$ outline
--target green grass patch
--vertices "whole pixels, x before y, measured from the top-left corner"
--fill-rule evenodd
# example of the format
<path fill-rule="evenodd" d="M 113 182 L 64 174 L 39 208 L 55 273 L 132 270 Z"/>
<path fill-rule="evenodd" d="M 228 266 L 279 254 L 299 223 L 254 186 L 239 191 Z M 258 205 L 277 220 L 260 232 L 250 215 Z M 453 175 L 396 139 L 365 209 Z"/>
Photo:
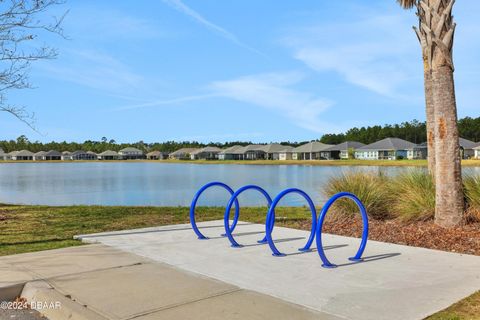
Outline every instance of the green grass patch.
<path fill-rule="evenodd" d="M 454 304 L 448 308 L 433 315 L 425 319 L 428 320 L 480 320 L 480 290 L 474 294 L 464 299 L 459 302 Z"/>

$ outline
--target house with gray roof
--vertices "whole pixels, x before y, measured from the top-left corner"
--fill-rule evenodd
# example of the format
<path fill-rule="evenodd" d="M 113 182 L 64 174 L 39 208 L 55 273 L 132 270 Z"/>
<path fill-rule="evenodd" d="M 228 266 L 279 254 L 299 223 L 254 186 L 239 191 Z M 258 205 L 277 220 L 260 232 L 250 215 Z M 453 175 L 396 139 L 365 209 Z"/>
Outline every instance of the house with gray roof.
<path fill-rule="evenodd" d="M 198 148 L 182 148 L 178 150 L 169 154 L 169 159 L 182 160 L 190 160 L 191 158 L 191 153 L 195 152 L 196 151 L 200 149 Z"/>
<path fill-rule="evenodd" d="M 335 160 L 340 159 L 345 160 L 354 157 L 354 151 L 366 145 L 360 142 L 352 141 L 347 141 L 328 148 L 322 151 L 321 154 L 322 158 L 326 158 L 328 160 Z"/>
<path fill-rule="evenodd" d="M 42 161 L 46 160 L 45 156 L 46 152 L 44 151 L 41 151 L 34 153 L 33 158 L 33 160 L 38 161 Z"/>
<path fill-rule="evenodd" d="M 101 160 L 116 160 L 121 159 L 121 156 L 116 152 L 111 150 L 107 150 L 99 154 L 98 155 L 98 159 Z"/>
<path fill-rule="evenodd" d="M 98 155 L 96 153 L 89 151 L 86 152 L 82 150 L 77 150 L 69 154 L 69 160 L 79 161 L 96 160 L 98 159 Z"/>
<path fill-rule="evenodd" d="M 415 158 L 414 150 L 419 147 L 415 144 L 410 142 L 399 138 L 387 138 L 359 148 L 355 151 L 355 158 L 363 160 L 386 160 L 407 159 L 411 159 Z"/>
<path fill-rule="evenodd" d="M 333 145 L 324 144 L 318 141 L 313 141 L 308 143 L 307 143 L 293 149 L 292 160 L 317 160 L 326 159 L 320 153 Z"/>
<path fill-rule="evenodd" d="M 148 160 L 163 160 L 168 158 L 168 152 L 162 152 L 157 150 L 149 152 L 149 153 L 146 154 Z"/>
<path fill-rule="evenodd" d="M 240 145 L 235 145 L 228 148 L 224 149 L 218 153 L 218 159 L 221 160 L 240 160 L 240 159 L 242 155 L 236 151 L 243 149 L 244 147 Z"/>
<path fill-rule="evenodd" d="M 480 159 L 480 143 L 479 143 L 473 148 L 475 153 L 474 155 L 475 159 Z"/>
<path fill-rule="evenodd" d="M 72 152 L 68 151 L 63 151 L 62 153 L 61 160 L 66 161 L 71 161 L 72 159 Z"/>
<path fill-rule="evenodd" d="M 223 150 L 217 147 L 207 146 L 207 147 L 199 149 L 190 153 L 191 159 L 192 160 L 214 160 L 218 159 L 218 154 Z"/>
<path fill-rule="evenodd" d="M 63 154 L 55 150 L 51 150 L 47 152 L 46 152 L 44 156 L 46 161 L 56 161 L 61 160 Z"/>
<path fill-rule="evenodd" d="M 459 138 L 460 149 L 461 153 L 461 158 L 464 159 L 469 159 L 475 156 L 475 152 L 474 148 L 477 147 L 477 143 L 463 138 Z"/>
<path fill-rule="evenodd" d="M 128 147 L 120 150 L 118 153 L 120 155 L 121 159 L 128 160 L 134 160 L 145 159 L 145 157 L 143 151 L 142 151 L 137 148 L 132 147 Z"/>
<path fill-rule="evenodd" d="M 294 147 L 273 143 L 275 144 L 269 144 L 264 146 L 263 149 L 266 153 L 266 159 L 269 160 L 291 160 L 292 158 L 293 151 Z"/>
<path fill-rule="evenodd" d="M 7 158 L 8 160 L 19 161 L 29 161 L 33 160 L 34 153 L 31 152 L 27 150 L 22 150 L 20 151 L 13 151 L 7 154 Z"/>
<path fill-rule="evenodd" d="M 255 144 L 251 145 L 248 145 L 236 151 L 242 155 L 242 159 L 240 160 L 265 160 L 267 156 L 267 154 L 265 150 L 265 145 L 262 145 Z"/>

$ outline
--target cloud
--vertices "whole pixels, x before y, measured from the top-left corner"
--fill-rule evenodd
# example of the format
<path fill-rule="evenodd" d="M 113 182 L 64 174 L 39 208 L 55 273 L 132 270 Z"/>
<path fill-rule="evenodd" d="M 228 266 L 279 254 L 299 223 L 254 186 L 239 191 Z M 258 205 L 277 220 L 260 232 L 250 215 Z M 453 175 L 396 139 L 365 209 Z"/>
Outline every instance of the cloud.
<path fill-rule="evenodd" d="M 115 111 L 119 111 L 139 109 L 151 107 L 166 106 L 188 102 L 197 101 L 206 99 L 219 96 L 216 94 L 205 94 L 201 95 L 195 95 L 176 98 L 171 99 L 157 100 L 152 101 L 143 103 L 129 105 L 116 108 L 112 109 Z"/>
<path fill-rule="evenodd" d="M 239 38 L 235 35 L 224 28 L 208 20 L 200 14 L 191 8 L 186 5 L 180 0 L 162 0 L 167 4 L 176 10 L 190 17 L 197 22 L 204 26 L 208 29 L 216 33 L 235 44 L 248 50 L 260 55 L 264 56 L 264 54 L 256 49 L 251 47 L 239 40 Z"/>
<path fill-rule="evenodd" d="M 93 50 L 70 50 L 64 55 L 68 57 L 61 64 L 57 61 L 53 62 L 45 62 L 37 66 L 42 69 L 42 73 L 55 78 L 75 83 L 92 88 L 104 91 L 121 93 L 123 94 L 134 93 L 143 88 L 147 81 L 140 75 L 134 72 L 125 64 L 111 55 Z"/>
<path fill-rule="evenodd" d="M 357 18 L 351 22 L 339 24 L 331 21 L 304 28 L 297 29 L 290 33 L 282 42 L 293 50 L 294 57 L 315 71 L 323 73 L 334 72 L 341 76 L 347 82 L 375 93 L 384 96 L 397 98 L 402 96 L 398 93 L 400 88 L 413 78 L 419 76 L 418 69 L 421 62 L 420 48 L 410 27 L 402 28 L 410 23 L 401 15 L 376 15 L 373 19 L 370 11 L 368 18 Z"/>
<path fill-rule="evenodd" d="M 286 73 L 276 73 L 262 74 L 243 77 L 231 80 L 213 82 L 210 86 L 211 90 L 217 95 L 269 109 L 289 119 L 297 126 L 316 132 L 322 133 L 334 129 L 331 125 L 327 125 L 319 119 L 319 116 L 331 106 L 334 104 L 330 101 L 306 92 L 294 90 L 290 87 L 300 82 L 304 77 L 301 73 L 289 72 Z"/>

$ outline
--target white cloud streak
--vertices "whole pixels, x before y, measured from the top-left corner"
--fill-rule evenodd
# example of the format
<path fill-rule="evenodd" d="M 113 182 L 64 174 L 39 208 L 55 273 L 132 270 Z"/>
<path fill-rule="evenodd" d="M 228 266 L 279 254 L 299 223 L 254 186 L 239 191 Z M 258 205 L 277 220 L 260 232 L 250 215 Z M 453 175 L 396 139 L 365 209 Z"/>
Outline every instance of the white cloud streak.
<path fill-rule="evenodd" d="M 204 26 L 208 29 L 216 33 L 235 44 L 259 55 L 265 56 L 263 53 L 252 47 L 244 43 L 235 35 L 229 31 L 222 27 L 210 21 L 204 17 L 199 13 L 186 5 L 180 0 L 162 0 L 167 4 L 176 10 L 188 16 L 200 24 Z"/>

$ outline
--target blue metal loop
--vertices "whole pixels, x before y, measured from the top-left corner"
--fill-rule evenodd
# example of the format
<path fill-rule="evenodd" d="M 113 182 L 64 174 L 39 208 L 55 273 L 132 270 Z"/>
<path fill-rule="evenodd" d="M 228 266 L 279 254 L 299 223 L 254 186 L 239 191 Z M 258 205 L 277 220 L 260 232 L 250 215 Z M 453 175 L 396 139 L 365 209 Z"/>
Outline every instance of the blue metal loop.
<path fill-rule="evenodd" d="M 192 228 L 200 240 L 201 239 L 209 239 L 203 235 L 199 230 L 196 224 L 195 217 L 195 210 L 197 202 L 202 193 L 207 189 L 211 187 L 217 186 L 221 187 L 225 189 L 233 196 L 234 192 L 232 188 L 225 184 L 220 182 L 212 182 L 205 185 L 198 190 L 193 199 L 190 208 L 190 221 Z M 233 223 L 229 230 L 233 231 L 234 230 L 238 221 L 239 213 L 240 208 L 237 200 L 235 200 L 235 214 Z"/>
<path fill-rule="evenodd" d="M 254 190 L 258 191 L 263 194 L 266 199 L 268 203 L 268 207 L 270 207 L 272 200 L 269 194 L 262 188 L 258 186 L 254 185 L 247 185 L 237 190 L 232 196 L 227 204 L 224 216 L 224 221 L 225 233 L 232 245 L 232 247 L 242 247 L 233 237 L 232 233 L 238 221 L 238 215 L 235 216 L 234 219 L 233 227 L 229 227 L 229 221 L 230 211 L 234 203 L 238 202 L 238 196 L 242 193 L 247 190 Z M 263 239 L 258 241 L 258 243 L 267 243 L 266 235 Z M 237 205 L 234 206 L 237 207 Z M 274 226 L 269 226 L 272 227 Z"/>
<path fill-rule="evenodd" d="M 274 256 L 284 256 L 276 247 L 272 238 L 272 234 L 274 225 L 275 217 L 275 209 L 279 201 L 286 195 L 291 193 L 295 193 L 303 196 L 307 202 L 310 208 L 312 215 L 312 226 L 309 238 L 305 246 L 299 249 L 299 251 L 305 251 L 309 250 L 313 241 L 315 237 L 316 226 L 317 222 L 316 209 L 312 200 L 305 192 L 299 189 L 295 188 L 291 188 L 283 191 L 275 197 L 270 207 L 267 215 L 266 228 L 266 233 L 267 241 L 272 251 Z"/>
<path fill-rule="evenodd" d="M 334 268 L 337 266 L 331 263 L 327 258 L 323 249 L 322 242 L 322 230 L 325 218 L 328 211 L 335 201 L 341 198 L 348 198 L 352 200 L 356 203 L 360 210 L 362 216 L 363 226 L 362 238 L 360 246 L 355 256 L 348 259 L 351 261 L 362 261 L 362 255 L 365 249 L 367 242 L 369 229 L 368 222 L 368 217 L 367 212 L 362 202 L 358 197 L 351 193 L 346 192 L 342 192 L 337 194 L 330 198 L 324 206 L 319 216 L 316 233 L 316 238 L 317 250 L 320 257 L 323 263 L 322 266 L 326 268 Z"/>

